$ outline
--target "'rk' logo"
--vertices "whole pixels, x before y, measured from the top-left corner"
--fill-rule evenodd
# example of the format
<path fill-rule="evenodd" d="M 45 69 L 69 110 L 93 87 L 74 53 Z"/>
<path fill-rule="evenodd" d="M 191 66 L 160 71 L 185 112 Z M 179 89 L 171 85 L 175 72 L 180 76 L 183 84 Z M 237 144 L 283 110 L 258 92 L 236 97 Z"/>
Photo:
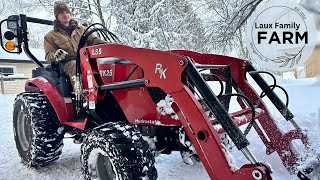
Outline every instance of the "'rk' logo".
<path fill-rule="evenodd" d="M 157 62 L 155 69 L 155 74 L 157 74 L 157 71 L 160 75 L 160 79 L 162 79 L 162 76 L 165 80 L 166 78 L 165 72 L 167 71 L 167 68 L 165 69 L 162 68 L 162 64 L 158 64 Z"/>

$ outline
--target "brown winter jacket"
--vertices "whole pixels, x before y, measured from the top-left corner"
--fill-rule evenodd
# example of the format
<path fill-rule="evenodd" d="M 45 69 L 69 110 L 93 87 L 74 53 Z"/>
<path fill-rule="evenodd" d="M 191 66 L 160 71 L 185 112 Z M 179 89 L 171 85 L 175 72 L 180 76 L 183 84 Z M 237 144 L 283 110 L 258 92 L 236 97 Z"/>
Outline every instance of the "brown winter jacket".
<path fill-rule="evenodd" d="M 54 22 L 54 30 L 51 31 L 46 34 L 44 38 L 44 42 L 45 58 L 47 62 L 51 62 L 55 61 L 54 58 L 54 52 L 59 49 L 61 49 L 65 50 L 68 54 L 64 60 L 64 62 L 70 61 L 71 60 L 75 60 L 79 41 L 86 28 L 82 26 L 78 26 L 77 22 L 75 20 L 71 20 L 70 22 L 70 26 L 76 26 L 74 30 L 72 31 L 71 36 L 68 33 L 63 27 L 56 19 Z M 91 34 L 88 38 L 86 46 L 87 45 L 91 45 L 103 41 Z"/>

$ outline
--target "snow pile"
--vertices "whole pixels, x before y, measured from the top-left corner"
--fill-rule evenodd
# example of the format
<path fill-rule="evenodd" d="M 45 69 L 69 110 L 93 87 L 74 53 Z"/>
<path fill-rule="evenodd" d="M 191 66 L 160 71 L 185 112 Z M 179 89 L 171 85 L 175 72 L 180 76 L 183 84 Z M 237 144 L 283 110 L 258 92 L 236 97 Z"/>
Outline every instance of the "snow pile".
<path fill-rule="evenodd" d="M 155 150 L 156 150 L 156 145 L 155 144 L 157 141 L 157 137 L 151 137 L 153 138 L 146 136 L 142 136 L 143 140 L 144 140 L 148 143 L 150 148 L 152 151 Z"/>
<path fill-rule="evenodd" d="M 229 147 L 227 147 L 223 144 L 222 143 L 223 149 L 224 147 L 223 151 L 225 155 L 226 161 L 227 159 L 228 165 L 229 165 L 231 170 L 234 171 L 235 171 L 240 168 L 238 167 L 235 159 L 233 155 L 232 156 L 230 149 L 229 151 Z"/>
<path fill-rule="evenodd" d="M 9 78 L 28 78 L 24 75 L 26 74 L 21 73 L 17 73 L 15 74 L 6 76 Z"/>
<path fill-rule="evenodd" d="M 171 115 L 171 118 L 176 120 L 180 120 L 179 119 L 177 115 L 174 111 L 171 106 L 174 101 L 174 99 L 169 95 L 167 95 L 164 100 L 160 100 L 157 104 L 157 111 L 163 115 L 167 115 L 167 114 Z"/>

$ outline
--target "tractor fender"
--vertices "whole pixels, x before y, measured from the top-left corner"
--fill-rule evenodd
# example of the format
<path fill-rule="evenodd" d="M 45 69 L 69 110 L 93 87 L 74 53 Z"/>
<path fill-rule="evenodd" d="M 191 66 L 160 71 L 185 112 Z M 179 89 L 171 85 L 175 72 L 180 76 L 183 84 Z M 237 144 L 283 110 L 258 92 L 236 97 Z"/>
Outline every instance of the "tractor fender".
<path fill-rule="evenodd" d="M 26 81 L 25 88 L 26 91 L 32 91 L 39 90 L 43 92 L 50 102 L 56 113 L 58 118 L 62 125 L 63 124 L 69 124 L 68 121 L 75 117 L 75 112 L 71 97 L 63 97 L 60 93 L 59 91 L 53 84 L 43 77 L 39 77 L 31 78 Z M 83 128 L 77 127 L 78 128 L 82 129 Z"/>

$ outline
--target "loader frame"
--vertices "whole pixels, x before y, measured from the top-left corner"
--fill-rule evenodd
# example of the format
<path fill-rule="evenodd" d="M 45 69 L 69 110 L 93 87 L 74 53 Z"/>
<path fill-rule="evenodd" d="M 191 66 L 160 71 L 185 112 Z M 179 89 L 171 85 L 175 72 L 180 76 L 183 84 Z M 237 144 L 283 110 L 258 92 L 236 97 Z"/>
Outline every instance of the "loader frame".
<path fill-rule="evenodd" d="M 249 143 L 244 134 L 238 127 L 244 124 L 251 123 L 267 148 L 267 154 L 277 152 L 289 172 L 294 173 L 298 157 L 291 145 L 292 141 L 298 139 L 307 147 L 308 141 L 306 136 L 300 129 L 293 119 L 294 117 L 287 107 L 273 91 L 273 87 L 269 86 L 262 77 L 253 67 L 249 61 L 220 55 L 206 54 L 183 50 L 161 51 L 142 48 L 136 48 L 119 44 L 100 44 L 81 48 L 79 52 L 79 59 L 81 66 L 81 87 L 83 91 L 76 92 L 76 96 L 85 94 L 89 104 L 89 112 L 94 114 L 96 102 L 104 96 L 103 92 L 110 91 L 115 96 L 129 123 L 148 126 L 182 126 L 200 158 L 211 179 L 271 179 L 271 169 L 267 163 L 259 162 L 248 148 Z M 129 112 L 129 105 L 124 100 L 130 91 L 140 92 L 141 97 L 137 97 L 137 101 L 143 96 L 147 97 L 146 88 L 157 87 L 173 97 L 174 101 L 172 108 L 178 116 L 179 120 L 163 117 L 155 113 L 152 116 L 148 113 L 136 115 Z M 80 120 L 74 121 L 79 115 L 78 109 L 73 109 L 73 104 L 50 82 L 42 79 L 44 77 L 36 77 L 27 81 L 26 90 L 42 90 L 47 96 L 56 112 L 61 123 L 83 130 L 89 119 L 81 117 Z M 228 107 L 215 95 L 206 82 L 203 76 L 199 73 L 198 68 L 206 69 L 222 80 L 227 81 L 224 76 L 216 71 L 229 71 L 232 87 L 242 96 L 248 97 L 246 101 L 240 98 L 236 99 L 241 106 L 242 110 L 232 114 L 228 114 Z M 101 80 L 96 79 L 102 75 L 98 68 L 97 61 L 102 58 L 117 58 L 131 63 L 139 67 L 144 77 L 105 84 L 101 84 Z M 252 77 L 286 120 L 291 122 L 296 129 L 283 134 L 278 127 L 275 120 L 271 116 L 265 104 L 247 80 L 248 75 Z M 21 53 L 21 44 L 30 58 L 42 69 L 43 65 L 29 51 L 27 40 L 26 22 L 49 24 L 53 22 L 33 18 L 29 18 L 24 15 L 10 17 L 8 20 L 19 24 L 16 36 L 23 36 L 18 41 L 19 48 L 17 53 Z M 244 165 L 238 169 L 232 169 L 232 163 L 228 161 L 228 152 L 221 142 L 219 136 L 222 132 L 226 132 L 239 151 L 240 150 L 250 163 Z M 201 96 L 217 120 L 217 124 L 212 123 L 199 101 L 195 96 L 194 87 L 198 90 Z M 149 117 L 158 116 L 157 121 L 146 121 L 141 124 L 137 120 Z M 81 100 L 77 99 L 75 104 L 82 104 Z M 243 114 L 245 118 L 236 118 Z M 249 102 L 255 106 L 250 107 Z"/>
<path fill-rule="evenodd" d="M 295 164 L 298 160 L 298 156 L 294 149 L 290 145 L 293 139 L 299 139 L 307 146 L 307 137 L 300 129 L 292 130 L 286 133 L 281 132 L 275 121 L 271 116 L 266 106 L 261 100 L 261 98 L 255 91 L 245 78 L 248 73 L 264 91 L 269 98 L 287 121 L 293 122 L 293 115 L 271 88 L 256 71 L 248 61 L 225 56 L 208 54 L 202 54 L 190 51 L 183 51 L 179 50 L 167 52 L 156 51 L 148 49 L 134 48 L 127 46 L 115 44 L 108 44 L 83 48 L 80 53 L 83 70 L 82 78 L 87 79 L 95 73 L 91 62 L 96 62 L 95 59 L 99 58 L 114 57 L 127 60 L 137 65 L 143 69 L 144 75 L 144 79 L 133 81 L 121 81 L 123 88 L 134 87 L 158 87 L 174 98 L 175 102 L 173 108 L 178 115 L 181 123 L 195 148 L 209 174 L 212 179 L 218 179 L 223 177 L 223 179 L 249 179 L 253 177 L 254 172 L 260 172 L 264 180 L 270 178 L 270 169 L 265 165 L 258 162 L 247 147 L 249 143 L 237 126 L 250 122 L 250 115 L 244 120 L 235 119 L 230 116 L 222 104 L 206 83 L 198 72 L 194 62 L 200 64 L 198 67 L 205 66 L 214 69 L 228 65 L 232 71 L 231 75 L 233 84 L 243 95 L 247 96 L 259 111 L 256 114 L 254 127 L 267 148 L 267 155 L 276 151 L 289 171 L 293 173 Z M 218 134 L 225 130 L 236 146 L 247 158 L 251 163 L 251 165 L 246 165 L 234 172 L 230 168 L 230 164 L 225 160 L 226 156 L 224 149 L 221 145 Z M 213 126 L 189 87 L 180 80 L 187 75 L 193 85 L 194 84 L 218 120 L 222 128 L 217 128 Z M 91 87 L 84 85 L 91 92 L 88 99 L 93 102 L 97 100 L 98 90 L 110 90 L 112 86 L 117 86 L 117 89 L 122 89 L 121 84 L 117 83 L 100 86 L 93 80 L 87 84 L 94 84 Z M 160 74 L 156 71 L 157 66 L 161 61 L 161 67 L 166 68 L 166 78 L 161 78 Z M 247 108 L 244 102 L 239 99 L 239 104 L 242 104 L 243 112 L 246 112 Z M 176 125 L 174 124 L 159 122 L 164 125 Z M 92 53 L 98 50 L 101 54 Z M 251 173 L 243 173 L 243 171 L 249 172 Z"/>

